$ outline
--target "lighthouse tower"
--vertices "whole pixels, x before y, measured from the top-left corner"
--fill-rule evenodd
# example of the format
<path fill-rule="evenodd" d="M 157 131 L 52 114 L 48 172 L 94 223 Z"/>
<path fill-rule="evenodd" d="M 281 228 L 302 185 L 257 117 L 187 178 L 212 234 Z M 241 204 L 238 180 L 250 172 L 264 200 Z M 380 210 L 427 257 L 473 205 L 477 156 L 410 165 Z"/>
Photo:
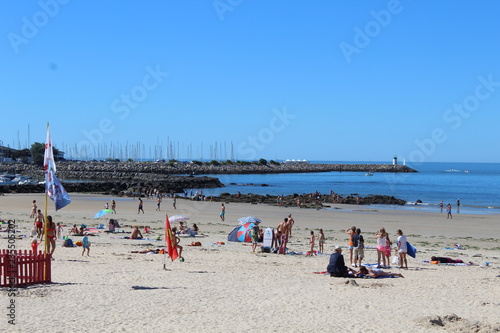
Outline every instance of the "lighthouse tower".
<path fill-rule="evenodd" d="M 396 154 L 393 158 L 393 165 L 396 166 L 397 164 L 397 158 Z"/>

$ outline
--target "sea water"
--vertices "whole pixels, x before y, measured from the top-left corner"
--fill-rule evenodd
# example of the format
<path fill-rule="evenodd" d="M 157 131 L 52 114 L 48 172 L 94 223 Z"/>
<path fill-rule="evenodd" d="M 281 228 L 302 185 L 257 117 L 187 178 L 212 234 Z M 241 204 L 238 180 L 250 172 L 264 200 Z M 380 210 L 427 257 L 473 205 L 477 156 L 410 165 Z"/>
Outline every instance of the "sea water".
<path fill-rule="evenodd" d="M 423 163 L 408 166 L 418 171 L 417 173 L 375 173 L 371 176 L 367 176 L 364 172 L 338 172 L 270 174 L 216 175 L 209 175 L 218 178 L 225 184 L 226 188 L 204 189 L 202 194 L 209 195 L 218 195 L 225 192 L 233 194 L 239 192 L 243 194 L 253 193 L 257 194 L 286 195 L 319 192 L 323 194 L 329 194 L 331 190 L 337 194 L 367 196 L 372 194 L 385 195 L 390 195 L 407 201 L 407 205 L 403 206 L 384 205 L 383 208 L 425 211 L 439 211 L 439 202 L 443 201 L 445 207 L 449 202 L 453 208 L 453 213 L 457 213 L 457 200 L 460 200 L 460 213 L 478 214 L 500 214 L 500 163 Z M 369 164 L 377 162 L 330 162 L 318 161 L 313 163 L 364 163 Z M 423 203 L 415 204 L 419 199 Z"/>

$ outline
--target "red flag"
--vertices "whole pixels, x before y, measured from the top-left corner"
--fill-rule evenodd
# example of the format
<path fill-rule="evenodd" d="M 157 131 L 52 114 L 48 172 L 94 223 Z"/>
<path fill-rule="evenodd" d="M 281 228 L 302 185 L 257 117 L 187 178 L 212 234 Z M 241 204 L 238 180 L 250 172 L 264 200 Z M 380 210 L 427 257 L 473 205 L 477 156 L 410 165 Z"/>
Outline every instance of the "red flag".
<path fill-rule="evenodd" d="M 167 250 L 167 252 L 170 257 L 172 261 L 179 257 L 176 244 L 176 236 L 172 231 L 167 213 L 166 217 L 165 234 L 165 235 Z"/>

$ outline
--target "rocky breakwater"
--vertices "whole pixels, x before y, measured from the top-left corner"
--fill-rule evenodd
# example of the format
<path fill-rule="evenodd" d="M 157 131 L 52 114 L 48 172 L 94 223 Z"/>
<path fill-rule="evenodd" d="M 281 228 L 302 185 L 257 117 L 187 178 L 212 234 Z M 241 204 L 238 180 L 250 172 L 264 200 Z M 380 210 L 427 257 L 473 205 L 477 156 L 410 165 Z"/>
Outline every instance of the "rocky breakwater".
<path fill-rule="evenodd" d="M 244 162 L 205 163 L 167 162 L 98 162 L 94 161 L 84 162 L 71 162 L 67 161 L 57 163 L 58 174 L 62 179 L 97 180 L 124 179 L 129 180 L 133 179 L 150 180 L 155 179 L 162 175 L 241 174 L 291 173 L 336 172 L 367 172 L 404 173 L 417 171 L 404 165 L 380 164 L 328 164 L 306 163 L 276 163 Z M 18 173 L 28 176 L 42 178 L 44 173 L 41 169 L 35 170 L 32 165 L 18 163 L 14 164 L 0 163 L 0 172 L 7 172 L 13 169 Z"/>
<path fill-rule="evenodd" d="M 406 204 L 406 200 L 398 199 L 393 196 L 383 195 L 371 195 L 366 197 L 362 197 L 354 195 L 345 196 L 341 196 L 334 193 L 330 195 L 317 194 L 295 194 L 282 197 L 280 205 L 284 207 L 292 207 L 309 208 L 319 209 L 330 208 L 335 204 L 369 205 L 372 204 L 400 205 Z M 238 202 L 256 204 L 261 204 L 278 205 L 278 196 L 269 195 L 245 194 L 235 194 L 223 193 L 218 197 L 211 197 L 209 200 L 223 202 Z"/>
<path fill-rule="evenodd" d="M 102 179 L 95 181 L 73 182 L 62 182 L 67 192 L 98 193 L 118 195 L 130 195 L 143 193 L 149 189 L 156 189 L 163 193 L 182 193 L 185 189 L 196 188 L 208 188 L 225 187 L 218 178 L 210 177 L 190 177 L 174 176 L 164 177 L 154 179 L 141 179 L 143 178 L 123 180 L 110 178 L 106 180 Z M 43 193 L 45 190 L 45 185 L 41 184 L 28 184 L 24 185 L 8 185 L 0 186 L 0 193 Z"/>

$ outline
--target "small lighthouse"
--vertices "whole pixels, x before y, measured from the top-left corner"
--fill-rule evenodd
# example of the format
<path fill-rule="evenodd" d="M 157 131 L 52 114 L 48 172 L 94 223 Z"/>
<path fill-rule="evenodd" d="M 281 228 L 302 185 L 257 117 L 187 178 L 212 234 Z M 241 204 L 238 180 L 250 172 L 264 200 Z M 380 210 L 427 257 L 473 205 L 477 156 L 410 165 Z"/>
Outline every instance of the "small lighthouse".
<path fill-rule="evenodd" d="M 397 158 L 396 154 L 393 158 L 393 165 L 396 166 L 397 164 Z"/>

